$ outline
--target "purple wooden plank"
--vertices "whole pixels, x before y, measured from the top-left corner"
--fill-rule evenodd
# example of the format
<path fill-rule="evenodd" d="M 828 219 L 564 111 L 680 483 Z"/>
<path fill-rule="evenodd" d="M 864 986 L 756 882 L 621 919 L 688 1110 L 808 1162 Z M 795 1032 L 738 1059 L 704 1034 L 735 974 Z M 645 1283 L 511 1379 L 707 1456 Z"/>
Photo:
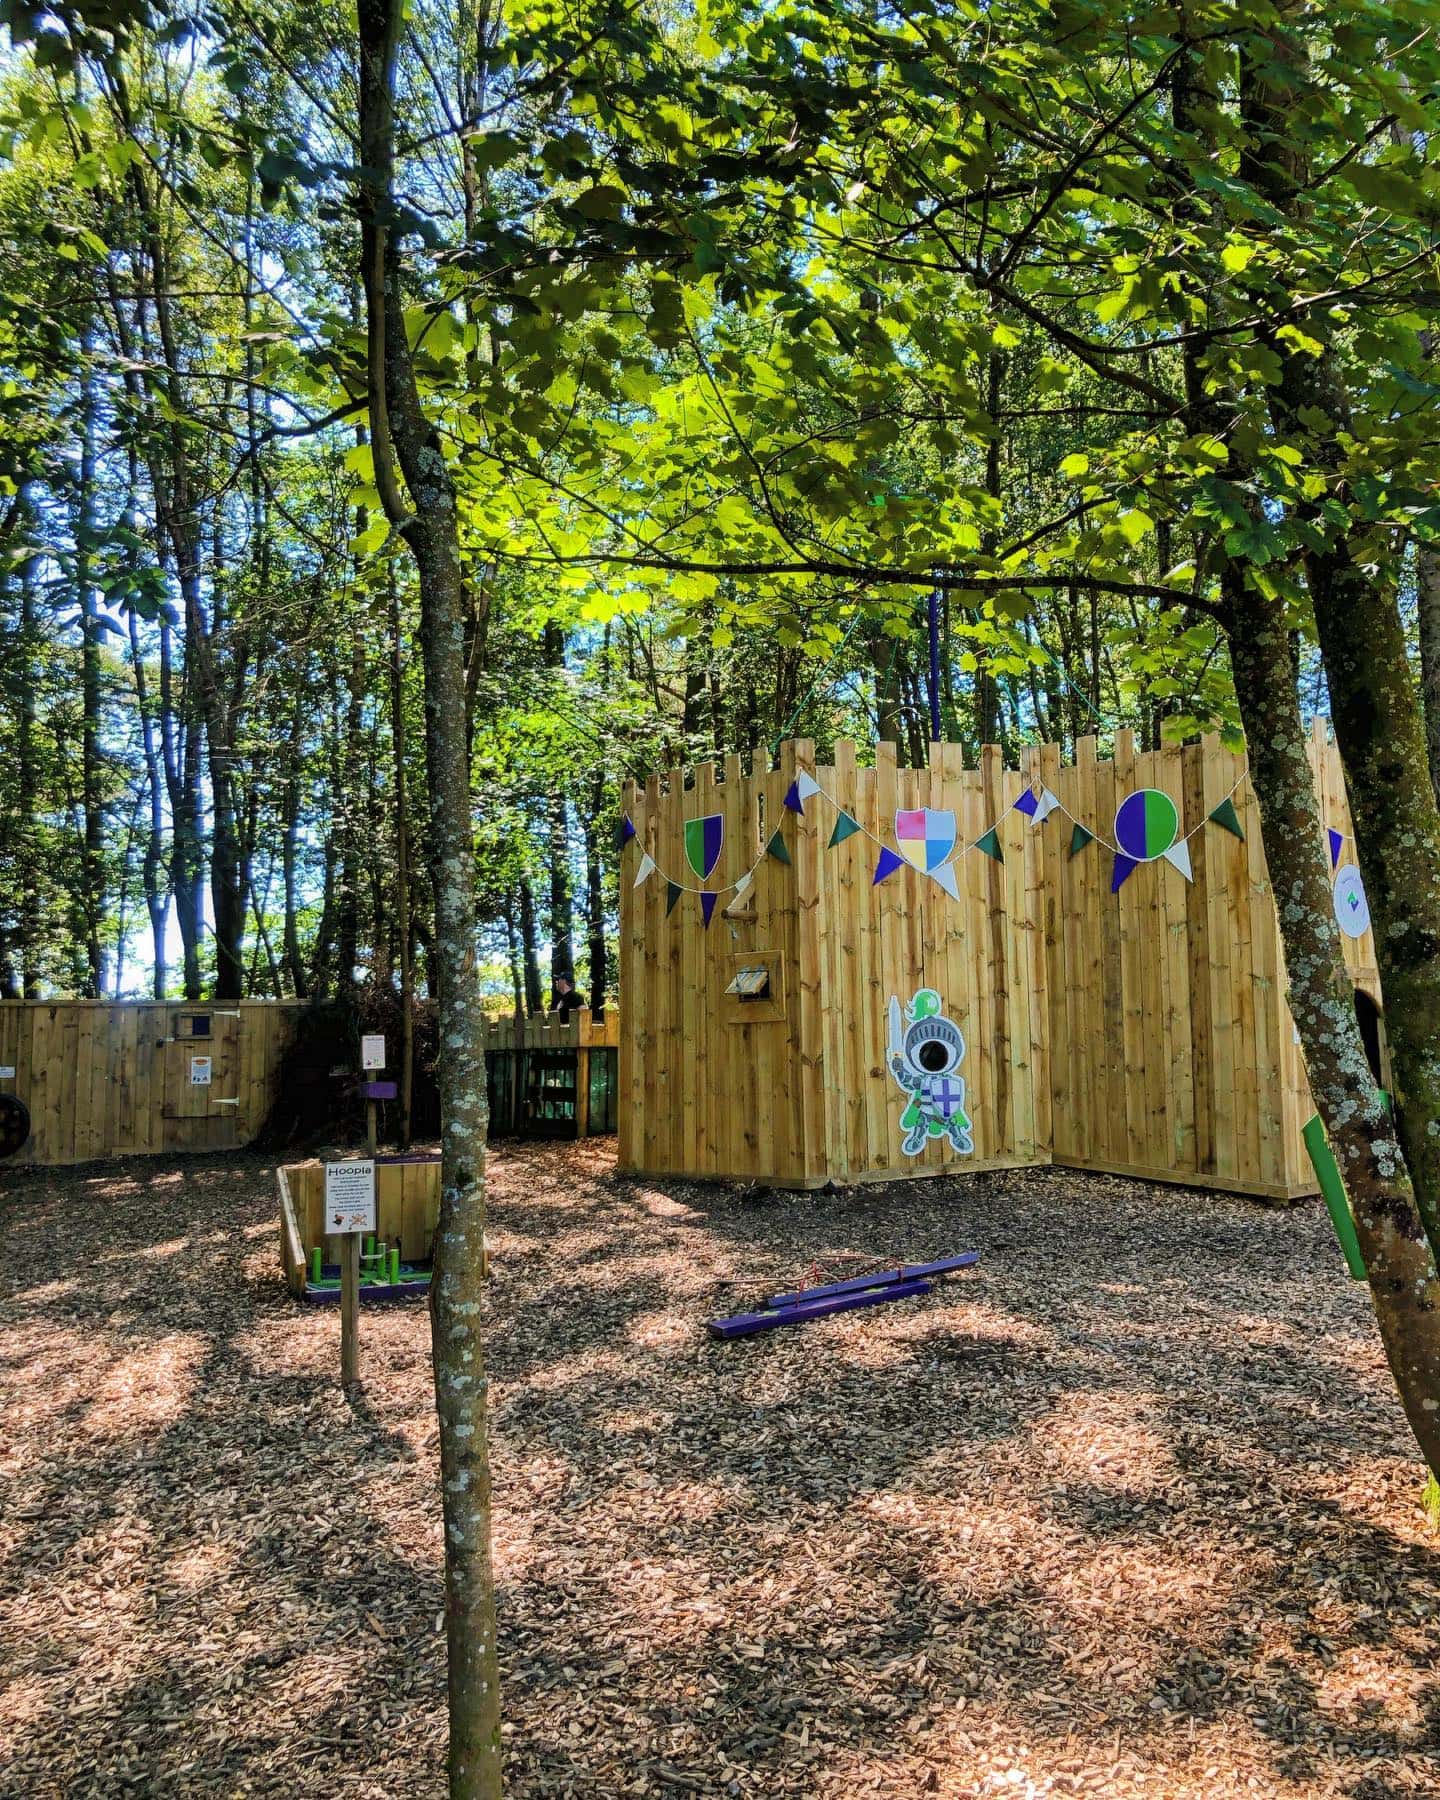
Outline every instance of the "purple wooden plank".
<path fill-rule="evenodd" d="M 970 1251 L 955 1256 L 920 1265 L 907 1266 L 787 1294 L 770 1296 L 765 1303 L 769 1308 L 788 1308 L 801 1303 L 834 1295 L 853 1293 L 884 1285 L 939 1275 L 974 1265 L 979 1259 L 979 1251 Z"/>
<path fill-rule="evenodd" d="M 394 1100 L 398 1094 L 398 1083 L 393 1080 L 369 1080 L 361 1083 L 361 1095 L 368 1100 Z"/>
<path fill-rule="evenodd" d="M 782 1309 L 762 1311 L 709 1322 L 709 1331 L 718 1338 L 731 1339 L 844 1311 L 930 1293 L 931 1283 L 921 1280 L 905 1282 L 897 1282 L 885 1287 L 852 1294 L 814 1300 L 808 1303 Z"/>

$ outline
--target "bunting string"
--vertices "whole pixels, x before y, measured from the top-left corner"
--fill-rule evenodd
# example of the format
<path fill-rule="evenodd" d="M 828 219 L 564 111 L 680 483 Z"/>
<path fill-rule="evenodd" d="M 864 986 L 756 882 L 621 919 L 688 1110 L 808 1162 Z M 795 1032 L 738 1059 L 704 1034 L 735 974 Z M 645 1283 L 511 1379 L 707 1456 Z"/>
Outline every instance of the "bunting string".
<path fill-rule="evenodd" d="M 879 851 L 875 883 L 905 866 L 938 881 L 949 893 L 956 891 L 946 872 L 963 856 L 977 850 L 997 861 L 1004 859 L 999 831 L 1007 814 L 1018 809 L 1036 827 L 1057 812 L 1072 824 L 1069 851 L 1072 856 L 1092 842 L 1133 868 L 1133 859 L 1105 832 L 1094 830 L 1078 817 L 1035 776 L 981 833 L 947 853 L 937 867 L 929 868 L 904 856 L 840 804 L 812 775 L 800 771 L 788 789 L 783 802 L 785 810 L 803 816 L 805 801 L 822 798 L 837 816 L 826 846 L 830 849 L 856 835 L 864 836 Z M 742 898 L 767 858 L 788 866 L 794 860 L 778 824 L 750 865 L 732 881 L 719 885 L 680 880 L 660 867 L 651 853 L 644 852 L 632 884 L 635 888 L 657 873 L 666 885 L 668 914 L 683 893 L 699 894 L 707 926 L 719 900 L 727 894 Z M 1248 763 L 1225 794 L 1190 831 L 1176 837 L 1165 854 L 1189 879 L 1188 843 L 1212 822 L 1243 839 L 1233 798 L 1249 775 Z M 621 848 L 637 834 L 629 815 L 623 815 L 615 836 Z M 1340 834 L 1332 830 L 1328 834 L 1332 864 L 1338 861 Z"/>

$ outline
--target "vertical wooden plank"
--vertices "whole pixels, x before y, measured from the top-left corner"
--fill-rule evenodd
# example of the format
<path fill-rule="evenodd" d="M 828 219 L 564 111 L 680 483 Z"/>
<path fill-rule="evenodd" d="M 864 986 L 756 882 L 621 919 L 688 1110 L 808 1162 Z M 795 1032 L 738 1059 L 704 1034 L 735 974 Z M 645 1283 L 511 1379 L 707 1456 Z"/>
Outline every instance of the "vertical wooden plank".
<path fill-rule="evenodd" d="M 381 1241 L 400 1244 L 402 1258 L 404 1254 L 404 1178 L 409 1165 L 381 1163 L 376 1168 L 376 1204 L 377 1238 Z"/>
<path fill-rule="evenodd" d="M 641 1060 L 636 1034 L 643 1008 L 634 1003 L 639 992 L 642 948 L 636 929 L 637 906 L 630 891 L 634 876 L 633 858 L 637 855 L 633 840 L 617 854 L 617 883 L 620 913 L 618 941 L 618 982 L 624 1016 L 621 1020 L 617 1065 L 617 1163 L 621 1171 L 640 1167 L 639 1147 Z M 638 807 L 635 781 L 627 777 L 620 786 L 620 811 L 634 823 Z M 645 841 L 636 827 L 641 845 Z"/>
<path fill-rule="evenodd" d="M 824 1030 L 819 935 L 819 903 L 822 811 L 828 811 L 823 802 L 808 807 L 797 823 L 794 856 L 796 904 L 796 1042 L 801 1153 L 799 1174 L 809 1184 L 827 1179 L 829 1160 L 824 1128 L 825 1112 L 823 1085 Z M 793 745 L 795 768 L 815 775 L 814 742 L 797 738 Z"/>

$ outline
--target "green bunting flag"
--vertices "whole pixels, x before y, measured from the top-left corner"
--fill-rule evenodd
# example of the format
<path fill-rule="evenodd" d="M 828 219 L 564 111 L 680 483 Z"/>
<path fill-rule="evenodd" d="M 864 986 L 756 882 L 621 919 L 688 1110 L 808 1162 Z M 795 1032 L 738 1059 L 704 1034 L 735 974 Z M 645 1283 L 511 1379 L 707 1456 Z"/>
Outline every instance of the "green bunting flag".
<path fill-rule="evenodd" d="M 1245 835 L 1242 828 L 1232 799 L 1227 796 L 1208 816 L 1209 820 L 1229 831 L 1241 841 L 1245 841 Z"/>
<path fill-rule="evenodd" d="M 835 847 L 859 831 L 861 827 L 855 819 L 842 811 L 837 818 L 831 835 L 828 841 L 827 848 Z"/>
<path fill-rule="evenodd" d="M 787 865 L 792 864 L 792 859 L 781 830 L 777 828 L 770 838 L 766 846 L 766 854 Z"/>
<path fill-rule="evenodd" d="M 669 915 L 680 898 L 684 890 L 682 886 L 672 881 L 667 881 L 666 915 Z"/>
<path fill-rule="evenodd" d="M 996 828 L 992 827 L 975 843 L 974 848 L 978 849 L 998 862 L 1003 862 L 1003 852 Z"/>
<path fill-rule="evenodd" d="M 1069 853 L 1072 857 L 1087 844 L 1094 841 L 1094 834 L 1083 825 L 1077 822 L 1073 826 L 1069 849 Z"/>

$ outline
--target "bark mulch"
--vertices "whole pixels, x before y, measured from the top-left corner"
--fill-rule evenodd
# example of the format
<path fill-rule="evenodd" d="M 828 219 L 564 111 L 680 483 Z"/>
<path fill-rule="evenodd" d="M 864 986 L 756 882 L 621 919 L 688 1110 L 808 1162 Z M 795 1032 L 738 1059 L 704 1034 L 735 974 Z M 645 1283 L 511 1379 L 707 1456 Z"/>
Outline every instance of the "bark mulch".
<path fill-rule="evenodd" d="M 1440 1793 L 1440 1551 L 1419 1510 L 1420 1472 L 1385 1373 L 1363 1290 L 1347 1282 L 1323 1215 L 1051 1170 L 798 1197 L 616 1179 L 608 1145 L 500 1148 L 493 1159 L 495 1270 L 486 1329 L 493 1380 L 498 1558 L 510 1793 L 514 1796 L 1110 1796 L 1413 1799 Z M 0 1793 L 7 1795 L 438 1795 L 443 1789 L 443 1670 L 435 1439 L 423 1308 L 366 1312 L 361 1397 L 337 1392 L 337 1316 L 292 1304 L 278 1279 L 273 1174 L 257 1158 L 236 1157 L 13 1175 L 0 1202 Z M 701 1322 L 822 1270 L 845 1273 L 974 1247 L 982 1265 L 922 1298 L 725 1345 L 707 1339 Z"/>

